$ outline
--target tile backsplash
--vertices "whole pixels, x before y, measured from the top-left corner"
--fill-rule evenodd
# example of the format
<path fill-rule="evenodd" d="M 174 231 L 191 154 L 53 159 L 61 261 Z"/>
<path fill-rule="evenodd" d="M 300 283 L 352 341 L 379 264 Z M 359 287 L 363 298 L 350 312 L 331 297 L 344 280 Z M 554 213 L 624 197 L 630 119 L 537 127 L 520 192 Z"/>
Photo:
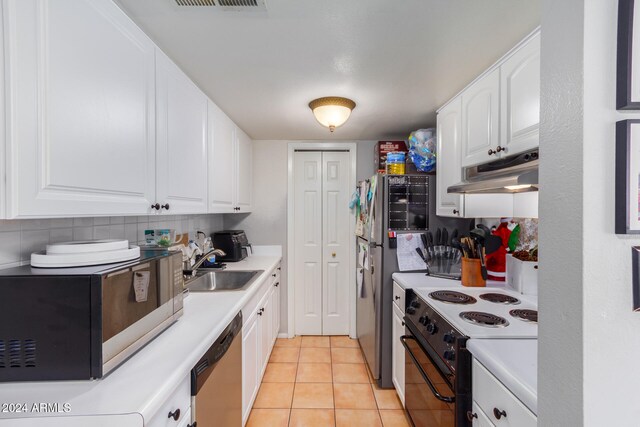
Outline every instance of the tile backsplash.
<path fill-rule="evenodd" d="M 0 220 L 0 269 L 28 263 L 32 252 L 43 250 L 47 244 L 68 241 L 116 238 L 124 238 L 135 244 L 144 243 L 144 229 L 166 228 L 175 229 L 177 233 L 189 232 L 192 237 L 198 229 L 208 234 L 214 231 L 223 229 L 223 216 L 217 213 L 209 215 L 197 215 L 106 217 L 61 218 L 49 219 L 17 220 Z"/>

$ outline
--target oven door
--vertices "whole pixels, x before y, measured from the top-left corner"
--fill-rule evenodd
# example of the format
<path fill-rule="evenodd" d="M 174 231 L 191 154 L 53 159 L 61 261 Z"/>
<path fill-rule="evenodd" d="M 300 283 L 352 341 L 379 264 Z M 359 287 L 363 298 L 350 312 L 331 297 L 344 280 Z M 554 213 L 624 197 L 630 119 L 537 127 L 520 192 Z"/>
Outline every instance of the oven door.
<path fill-rule="evenodd" d="M 433 362 L 431 358 L 407 326 L 404 335 L 400 338 L 405 350 L 405 408 L 412 422 L 415 427 L 455 427 L 455 396 L 452 389 Z"/>

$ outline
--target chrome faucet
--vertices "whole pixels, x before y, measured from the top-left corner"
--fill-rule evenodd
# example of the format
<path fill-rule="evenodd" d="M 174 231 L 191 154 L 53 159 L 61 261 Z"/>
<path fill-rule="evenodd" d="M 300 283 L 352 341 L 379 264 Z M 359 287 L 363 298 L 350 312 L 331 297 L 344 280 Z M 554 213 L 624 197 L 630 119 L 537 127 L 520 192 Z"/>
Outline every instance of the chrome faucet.
<path fill-rule="evenodd" d="M 201 256 L 200 259 L 196 261 L 193 265 L 183 269 L 183 275 L 187 277 L 192 277 L 196 274 L 197 270 L 211 255 L 222 256 L 226 256 L 226 252 L 222 251 L 223 250 L 213 248 Z M 188 264 L 190 264 L 191 259 L 189 259 Z"/>

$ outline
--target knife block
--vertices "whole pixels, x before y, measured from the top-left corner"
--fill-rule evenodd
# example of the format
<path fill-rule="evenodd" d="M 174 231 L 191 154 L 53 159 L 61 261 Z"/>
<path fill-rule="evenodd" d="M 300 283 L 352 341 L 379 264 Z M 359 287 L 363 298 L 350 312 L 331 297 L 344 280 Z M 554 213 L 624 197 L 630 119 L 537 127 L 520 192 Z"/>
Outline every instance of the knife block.
<path fill-rule="evenodd" d="M 482 277 L 481 268 L 481 264 L 480 259 L 468 258 L 462 258 L 461 273 L 461 282 L 463 286 L 470 287 L 486 287 L 486 281 Z"/>

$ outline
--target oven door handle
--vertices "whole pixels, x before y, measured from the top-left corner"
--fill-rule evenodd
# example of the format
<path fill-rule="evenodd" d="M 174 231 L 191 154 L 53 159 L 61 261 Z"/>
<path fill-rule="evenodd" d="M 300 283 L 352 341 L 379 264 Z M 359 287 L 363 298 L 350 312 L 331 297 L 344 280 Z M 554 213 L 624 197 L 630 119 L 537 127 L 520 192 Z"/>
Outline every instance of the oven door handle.
<path fill-rule="evenodd" d="M 413 362 L 423 378 L 436 398 L 441 401 L 448 403 L 455 403 L 455 397 L 449 397 L 441 395 L 437 390 L 426 373 L 422 368 L 417 359 L 409 347 L 406 342 L 407 339 L 411 339 L 417 342 L 413 337 L 406 335 L 399 337 L 403 345 L 413 361 Z"/>

